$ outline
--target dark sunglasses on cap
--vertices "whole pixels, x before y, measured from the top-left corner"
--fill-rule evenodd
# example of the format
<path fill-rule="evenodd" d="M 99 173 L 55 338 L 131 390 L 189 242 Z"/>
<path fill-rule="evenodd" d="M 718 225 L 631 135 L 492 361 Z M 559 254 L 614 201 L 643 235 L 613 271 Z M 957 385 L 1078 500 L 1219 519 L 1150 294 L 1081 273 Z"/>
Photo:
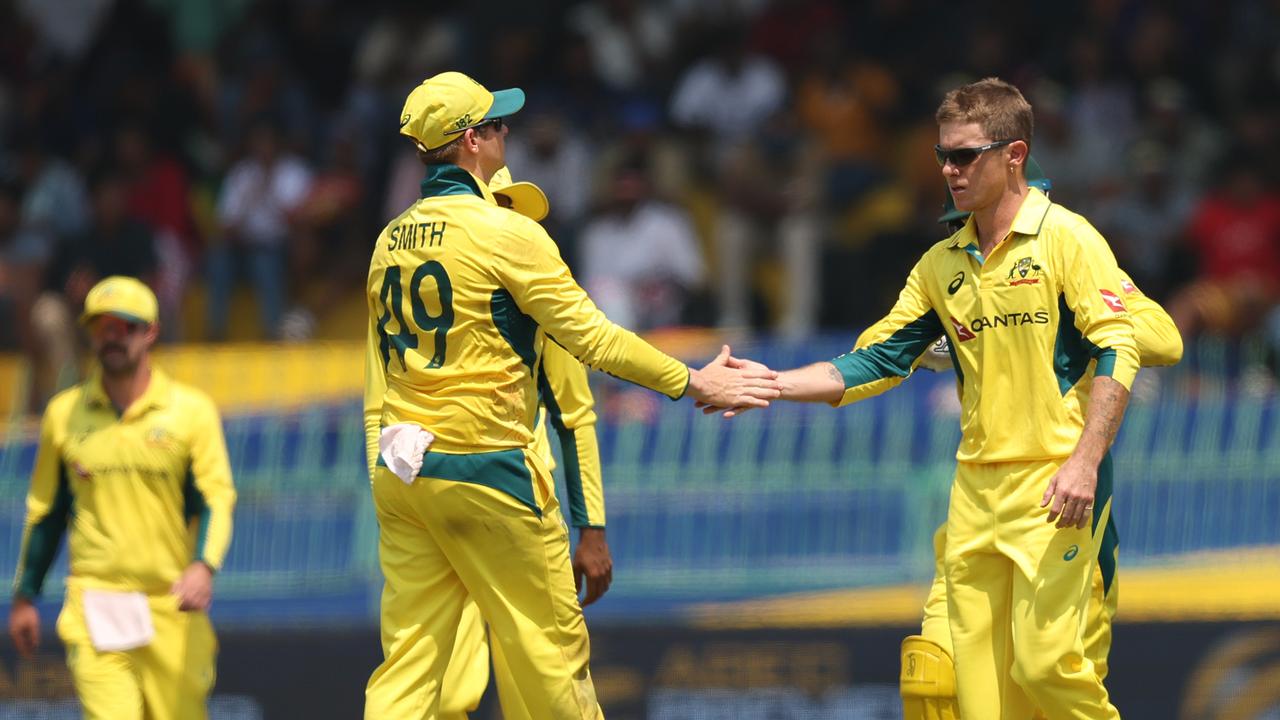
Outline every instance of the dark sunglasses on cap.
<path fill-rule="evenodd" d="M 977 160 L 981 154 L 989 150 L 1005 146 L 1017 141 L 1016 139 L 1008 139 L 976 147 L 956 148 L 948 150 L 939 145 L 934 145 L 935 156 L 939 166 L 944 166 L 949 162 L 956 167 L 965 167 Z"/>

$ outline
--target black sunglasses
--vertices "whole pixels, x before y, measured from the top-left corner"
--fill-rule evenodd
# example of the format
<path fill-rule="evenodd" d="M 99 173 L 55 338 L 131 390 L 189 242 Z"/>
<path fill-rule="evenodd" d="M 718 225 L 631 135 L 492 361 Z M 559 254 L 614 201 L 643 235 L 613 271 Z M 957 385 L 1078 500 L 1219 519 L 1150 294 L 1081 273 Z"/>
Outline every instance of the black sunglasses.
<path fill-rule="evenodd" d="M 444 131 L 444 135 L 450 135 L 462 133 L 469 129 L 478 131 L 490 128 L 500 130 L 506 125 L 505 118 L 500 117 L 484 120 L 476 124 L 453 130 Z"/>
<path fill-rule="evenodd" d="M 1013 138 L 975 147 L 957 148 L 946 150 L 940 145 L 934 145 L 935 156 L 939 166 L 944 166 L 949 162 L 956 167 L 965 167 L 976 161 L 981 154 L 989 150 L 1005 146 L 1017 141 Z"/>

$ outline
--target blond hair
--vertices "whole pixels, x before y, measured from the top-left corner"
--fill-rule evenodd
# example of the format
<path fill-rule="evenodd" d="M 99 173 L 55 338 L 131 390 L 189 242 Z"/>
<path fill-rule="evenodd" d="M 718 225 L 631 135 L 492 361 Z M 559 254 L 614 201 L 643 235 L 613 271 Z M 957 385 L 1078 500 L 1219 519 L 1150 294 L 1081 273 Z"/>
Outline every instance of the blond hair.
<path fill-rule="evenodd" d="M 935 118 L 939 125 L 950 122 L 975 123 L 981 127 L 984 134 L 993 141 L 1020 140 L 1030 143 L 1033 130 L 1033 116 L 1031 106 L 1016 86 L 994 77 L 989 77 L 949 91 L 936 111 Z"/>

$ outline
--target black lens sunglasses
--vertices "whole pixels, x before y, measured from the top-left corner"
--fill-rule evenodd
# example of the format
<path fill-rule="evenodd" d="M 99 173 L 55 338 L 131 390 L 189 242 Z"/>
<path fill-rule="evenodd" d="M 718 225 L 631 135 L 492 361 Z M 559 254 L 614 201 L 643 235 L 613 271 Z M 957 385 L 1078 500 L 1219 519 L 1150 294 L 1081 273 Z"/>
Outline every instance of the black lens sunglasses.
<path fill-rule="evenodd" d="M 934 145 L 935 156 L 939 166 L 944 166 L 949 162 L 956 167 L 965 167 L 977 160 L 981 154 L 989 150 L 1005 146 L 1017 141 L 1016 139 L 1009 139 L 975 147 L 957 148 L 946 150 L 940 145 Z"/>

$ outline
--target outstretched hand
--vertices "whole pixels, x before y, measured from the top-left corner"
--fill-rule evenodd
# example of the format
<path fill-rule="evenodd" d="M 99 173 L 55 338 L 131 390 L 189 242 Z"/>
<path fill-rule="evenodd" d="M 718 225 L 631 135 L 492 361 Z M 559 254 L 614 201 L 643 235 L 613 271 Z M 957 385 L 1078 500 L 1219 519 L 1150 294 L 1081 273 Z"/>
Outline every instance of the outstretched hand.
<path fill-rule="evenodd" d="M 778 373 L 758 362 L 732 357 L 730 346 L 724 345 L 716 358 L 699 370 L 691 370 L 689 391 L 696 401 L 695 405 L 708 414 L 721 412 L 727 419 L 753 408 L 768 407 L 770 400 L 778 398 L 781 393 L 781 386 L 777 381 Z"/>

